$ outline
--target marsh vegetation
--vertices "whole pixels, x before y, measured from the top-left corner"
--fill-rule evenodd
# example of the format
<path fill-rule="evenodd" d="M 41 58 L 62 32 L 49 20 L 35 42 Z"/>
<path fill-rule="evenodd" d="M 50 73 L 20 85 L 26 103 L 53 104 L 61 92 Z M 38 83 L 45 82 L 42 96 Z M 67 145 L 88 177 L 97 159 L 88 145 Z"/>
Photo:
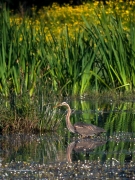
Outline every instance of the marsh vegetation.
<path fill-rule="evenodd" d="M 27 126 L 31 129 L 44 130 L 54 129 L 53 126 L 57 127 L 55 122 L 50 119 L 45 122 L 38 120 L 45 116 L 50 117 L 53 112 L 51 109 L 56 102 L 67 96 L 78 97 L 84 97 L 92 95 L 107 94 L 112 97 L 118 97 L 122 94 L 133 94 L 135 86 L 135 65 L 134 61 L 135 57 L 135 31 L 134 12 L 135 2 L 115 2 L 111 1 L 104 6 L 103 3 L 89 3 L 74 7 L 67 5 L 61 7 L 55 3 L 50 7 L 44 7 L 38 11 L 34 6 L 29 13 L 22 11 L 16 15 L 13 11 L 7 9 L 4 4 L 0 10 L 0 83 L 1 105 L 1 130 L 5 131 L 26 129 Z M 20 128 L 21 123 L 22 127 Z"/>

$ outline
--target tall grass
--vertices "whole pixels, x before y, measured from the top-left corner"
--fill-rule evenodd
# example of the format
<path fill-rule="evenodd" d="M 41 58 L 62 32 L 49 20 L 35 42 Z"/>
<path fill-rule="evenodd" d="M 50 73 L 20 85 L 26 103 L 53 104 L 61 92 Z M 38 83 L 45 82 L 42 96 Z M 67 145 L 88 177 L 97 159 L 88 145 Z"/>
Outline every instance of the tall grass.
<path fill-rule="evenodd" d="M 124 30 L 124 28 L 120 19 L 119 18 L 115 18 L 112 16 L 106 16 L 105 12 L 103 10 L 101 18 L 99 17 L 100 24 L 98 25 L 91 24 L 89 25 L 87 21 L 86 23 L 87 27 L 86 30 L 91 38 L 96 41 L 96 45 L 94 46 L 98 46 L 98 51 L 97 68 L 99 69 L 93 71 L 92 73 L 98 78 L 98 83 L 101 88 L 104 86 L 100 86 L 102 82 L 107 88 L 113 89 L 122 88 L 127 91 L 133 90 L 135 86 L 132 76 L 134 74 L 133 70 L 134 66 L 133 64 L 135 56 L 135 52 L 133 46 L 133 41 L 131 41 L 130 37 L 133 36 L 133 38 L 135 33 L 132 29 L 133 28 L 134 29 L 135 24 L 132 24 L 131 31 L 127 30 Z"/>
<path fill-rule="evenodd" d="M 43 110 L 43 99 L 53 94 L 64 95 L 80 95 L 89 94 L 92 92 L 99 92 L 111 90 L 115 91 L 120 90 L 123 92 L 128 91 L 133 92 L 135 87 L 135 82 L 134 78 L 135 74 L 135 65 L 134 61 L 135 57 L 135 26 L 134 21 L 130 20 L 126 29 L 121 19 L 113 14 L 107 15 L 104 9 L 102 7 L 100 14 L 95 16 L 98 23 L 89 22 L 85 16 L 82 17 L 84 21 L 84 25 L 79 27 L 79 29 L 70 34 L 70 29 L 67 24 L 61 33 L 57 36 L 54 35 L 51 28 L 48 35 L 47 28 L 47 24 L 42 21 L 38 21 L 38 27 L 37 25 L 35 15 L 31 16 L 23 16 L 23 18 L 18 17 L 18 18 L 11 15 L 10 11 L 4 7 L 0 10 L 0 24 L 1 28 L 0 33 L 0 93 L 11 100 L 7 104 L 14 113 L 15 118 L 16 116 L 16 111 L 11 107 L 16 106 L 15 98 L 20 95 L 24 97 L 27 93 L 30 99 L 29 104 L 33 97 L 39 97 L 39 105 Z M 40 126 L 45 125 L 45 123 L 41 121 Z M 54 126 L 50 123 L 48 127 Z"/>
<path fill-rule="evenodd" d="M 51 74 L 53 79 L 54 75 L 57 80 L 56 82 L 62 83 L 60 87 L 64 87 L 67 93 L 75 95 L 78 94 L 83 94 L 90 91 L 94 89 L 98 92 L 100 92 L 106 89 L 111 90 L 122 89 L 122 91 L 133 91 L 135 86 L 133 78 L 134 76 L 134 60 L 135 56 L 134 45 L 134 41 L 130 39 L 133 37 L 134 39 L 134 25 L 133 21 L 128 29 L 125 29 L 122 23 L 120 18 L 110 15 L 106 15 L 105 11 L 102 11 L 101 17 L 97 17 L 100 23 L 96 25 L 88 22 L 84 19 L 86 24 L 85 31 L 81 31 L 74 33 L 74 39 L 72 39 L 68 33 L 68 28 L 64 33 L 64 40 L 58 40 L 59 48 L 57 53 L 56 51 L 53 60 L 56 64 L 56 71 L 52 68 Z M 58 83 L 55 83 L 56 87 L 55 87 L 58 91 Z M 52 51 L 51 55 L 54 53 Z M 68 90 L 65 88 L 68 87 Z M 62 76 L 65 75 L 65 77 Z"/>
<path fill-rule="evenodd" d="M 134 29 L 135 25 L 132 21 L 130 25 L 126 31 L 120 19 L 111 15 L 107 15 L 103 9 L 100 18 L 97 14 L 97 17 L 99 24 L 90 23 L 83 17 L 86 26 L 80 27 L 80 31 L 76 31 L 70 36 L 68 27 L 67 25 L 57 39 L 50 29 L 50 36 L 46 36 L 46 26 L 43 22 L 39 22 L 38 27 L 34 26 L 35 17 L 30 18 L 26 17 L 21 18 L 19 23 L 15 20 L 11 24 L 9 11 L 4 8 L 1 11 L 0 22 L 1 22 L 0 53 L 1 64 L 0 79 L 0 89 L 1 93 L 7 96 L 13 91 L 16 95 L 25 93 L 23 92 L 28 92 L 30 96 L 37 93 L 37 88 L 42 87 L 50 90 L 60 94 L 73 95 L 88 93 L 93 90 L 97 92 L 107 89 L 115 90 L 122 87 L 122 90 L 127 91 L 131 91 L 135 88 L 134 75 L 134 60 L 135 56 L 134 47 L 134 40 L 135 34 Z"/>
<path fill-rule="evenodd" d="M 18 133 L 16 132 L 24 133 L 37 132 L 41 132 L 56 131 L 58 128 L 60 124 L 63 117 L 62 115 L 61 117 L 53 107 L 57 102 L 55 104 L 55 97 L 53 98 L 53 102 L 49 103 L 49 100 L 47 96 L 46 99 L 44 95 L 42 98 L 40 94 L 40 96 L 34 96 L 30 97 L 28 96 L 30 95 L 26 94 L 22 96 L 15 96 L 7 98 L 6 99 L 1 96 L 0 101 L 0 113 L 1 111 L 0 118 L 0 132 L 5 133 L 11 133 L 9 132 Z"/>

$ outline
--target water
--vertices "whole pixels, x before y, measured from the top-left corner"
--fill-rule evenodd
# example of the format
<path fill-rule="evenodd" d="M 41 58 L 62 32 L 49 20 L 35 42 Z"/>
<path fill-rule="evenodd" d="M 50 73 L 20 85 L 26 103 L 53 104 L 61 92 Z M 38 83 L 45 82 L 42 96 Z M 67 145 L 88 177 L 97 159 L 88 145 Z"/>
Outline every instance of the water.
<path fill-rule="evenodd" d="M 89 101 L 76 103 L 72 101 L 71 106 L 75 108 L 71 120 L 72 122 L 83 121 L 97 125 L 105 129 L 108 131 L 99 137 L 81 139 L 76 135 L 68 132 L 65 126 L 65 123 L 55 132 L 43 134 L 13 134 L 0 136 L 0 179 L 50 179 L 121 179 L 126 180 L 131 179 L 135 179 L 135 127 L 134 102 L 129 102 L 111 103 L 113 102 L 95 103 L 91 104 Z M 57 110 L 60 115 L 64 113 L 65 109 Z"/>

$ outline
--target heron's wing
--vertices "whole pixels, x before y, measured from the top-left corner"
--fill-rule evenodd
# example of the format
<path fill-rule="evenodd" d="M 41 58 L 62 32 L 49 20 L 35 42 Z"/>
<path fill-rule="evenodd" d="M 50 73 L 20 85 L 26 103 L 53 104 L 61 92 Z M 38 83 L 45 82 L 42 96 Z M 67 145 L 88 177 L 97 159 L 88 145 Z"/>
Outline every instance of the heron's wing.
<path fill-rule="evenodd" d="M 91 135 L 98 134 L 104 132 L 105 132 L 105 130 L 101 128 L 91 124 L 81 123 L 83 122 L 77 122 L 79 123 L 75 123 L 74 126 L 74 127 L 76 131 L 77 132 L 82 135 L 93 136 Z"/>

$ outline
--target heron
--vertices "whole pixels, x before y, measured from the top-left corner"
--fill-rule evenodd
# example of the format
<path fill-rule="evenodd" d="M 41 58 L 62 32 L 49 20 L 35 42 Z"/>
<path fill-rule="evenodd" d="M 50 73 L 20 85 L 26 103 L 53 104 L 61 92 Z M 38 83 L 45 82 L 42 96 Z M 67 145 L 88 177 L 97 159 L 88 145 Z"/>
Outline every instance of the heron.
<path fill-rule="evenodd" d="M 97 136 L 101 134 L 102 133 L 107 132 L 102 128 L 98 127 L 92 124 L 82 123 L 84 122 L 78 122 L 73 125 L 72 125 L 70 121 L 71 109 L 68 103 L 64 102 L 60 103 L 55 106 L 55 108 L 60 106 L 64 106 L 67 107 L 66 121 L 66 125 L 69 131 L 73 133 L 77 133 L 84 137 L 87 137 L 97 135 Z"/>

